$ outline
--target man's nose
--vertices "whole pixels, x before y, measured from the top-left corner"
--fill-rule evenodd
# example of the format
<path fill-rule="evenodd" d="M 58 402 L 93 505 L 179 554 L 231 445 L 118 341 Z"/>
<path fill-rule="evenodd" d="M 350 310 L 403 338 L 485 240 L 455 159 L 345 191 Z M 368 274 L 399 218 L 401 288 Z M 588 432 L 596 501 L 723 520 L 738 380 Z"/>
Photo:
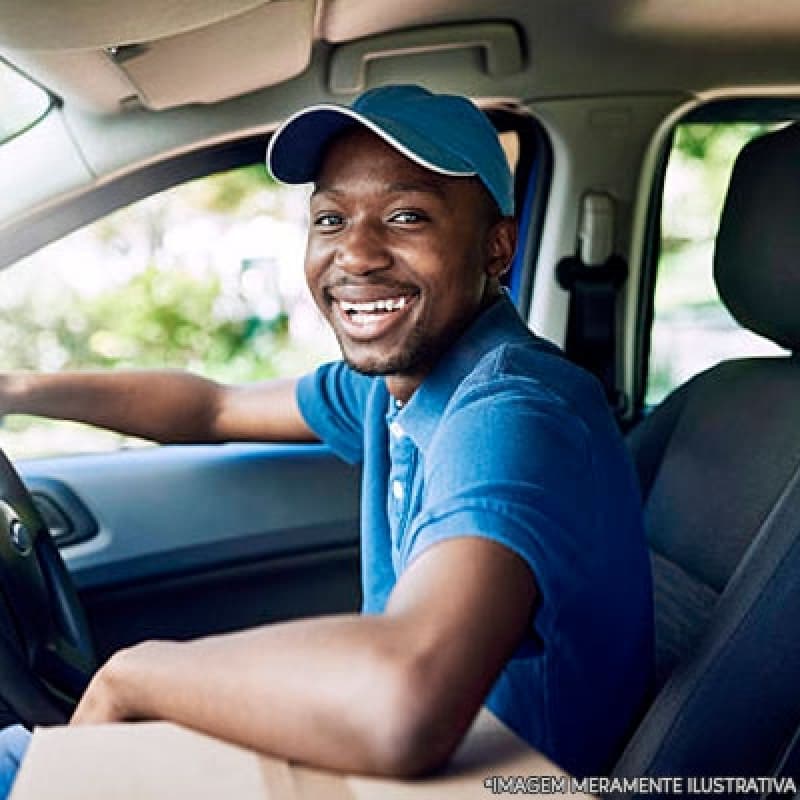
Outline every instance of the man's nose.
<path fill-rule="evenodd" d="M 371 222 L 352 222 L 342 236 L 338 237 L 337 248 L 334 258 L 335 265 L 348 272 L 355 274 L 367 274 L 374 271 L 388 268 L 391 264 L 391 256 L 379 226 Z"/>

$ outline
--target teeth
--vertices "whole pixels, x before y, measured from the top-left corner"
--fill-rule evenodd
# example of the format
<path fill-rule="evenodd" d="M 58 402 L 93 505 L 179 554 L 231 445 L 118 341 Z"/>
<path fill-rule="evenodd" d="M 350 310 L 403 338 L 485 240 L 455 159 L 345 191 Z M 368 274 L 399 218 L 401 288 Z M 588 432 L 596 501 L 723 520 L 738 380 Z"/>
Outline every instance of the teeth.
<path fill-rule="evenodd" d="M 342 300 L 339 301 L 342 310 L 346 312 L 365 313 L 373 313 L 377 311 L 392 311 L 400 309 L 404 307 L 407 301 L 406 295 L 395 298 L 382 299 L 370 302 L 358 303 L 353 303 Z"/>

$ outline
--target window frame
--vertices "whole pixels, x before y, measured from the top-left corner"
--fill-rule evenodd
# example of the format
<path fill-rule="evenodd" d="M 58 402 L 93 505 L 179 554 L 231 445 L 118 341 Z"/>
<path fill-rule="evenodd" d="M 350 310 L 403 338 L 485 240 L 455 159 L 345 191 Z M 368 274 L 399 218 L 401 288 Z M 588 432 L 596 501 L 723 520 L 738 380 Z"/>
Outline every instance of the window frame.
<path fill-rule="evenodd" d="M 514 176 L 515 216 L 519 225 L 519 240 L 509 279 L 509 290 L 517 308 L 526 320 L 531 301 L 553 170 L 553 155 L 552 146 L 543 126 L 531 113 L 516 106 L 501 106 L 483 108 L 498 133 L 514 131 L 518 134 L 519 156 Z"/>

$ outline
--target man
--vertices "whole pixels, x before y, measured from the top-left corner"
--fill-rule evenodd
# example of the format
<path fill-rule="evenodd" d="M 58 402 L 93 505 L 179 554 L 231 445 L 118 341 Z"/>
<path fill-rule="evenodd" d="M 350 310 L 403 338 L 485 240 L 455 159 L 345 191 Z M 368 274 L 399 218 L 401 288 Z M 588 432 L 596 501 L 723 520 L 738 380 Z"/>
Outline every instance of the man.
<path fill-rule="evenodd" d="M 268 166 L 280 181 L 315 183 L 305 269 L 310 291 L 338 337 L 344 359 L 302 379 L 232 389 L 181 373 L 8 376 L 4 410 L 73 418 L 162 441 L 325 440 L 343 459 L 363 463 L 362 551 L 365 613 L 291 622 L 187 643 L 147 642 L 114 655 L 95 677 L 73 716 L 73 724 L 152 718 L 173 720 L 264 752 L 335 769 L 402 776 L 428 771 L 448 758 L 484 702 L 527 740 L 572 773 L 593 774 L 609 766 L 644 699 L 652 669 L 652 616 L 650 579 L 635 478 L 597 382 L 527 330 L 500 286 L 516 245 L 511 174 L 496 136 L 485 117 L 467 100 L 401 85 L 367 92 L 349 108 L 319 105 L 290 118 L 269 143 Z"/>

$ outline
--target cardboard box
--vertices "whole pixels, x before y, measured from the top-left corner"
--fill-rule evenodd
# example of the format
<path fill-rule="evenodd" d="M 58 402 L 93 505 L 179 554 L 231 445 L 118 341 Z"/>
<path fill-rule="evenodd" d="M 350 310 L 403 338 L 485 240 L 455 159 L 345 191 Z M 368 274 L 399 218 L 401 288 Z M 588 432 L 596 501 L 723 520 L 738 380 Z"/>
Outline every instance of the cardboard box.
<path fill-rule="evenodd" d="M 569 777 L 541 755 L 531 749 L 490 713 L 483 710 L 445 771 L 421 780 L 399 781 L 338 774 L 289 764 L 284 761 L 263 756 L 180 727 L 164 722 L 37 729 L 12 792 L 12 800 L 174 800 L 185 797 L 194 800 L 389 800 L 469 800 L 476 798 L 487 800 L 505 785 L 496 780 L 515 780 L 519 795 L 519 780 L 526 780 L 526 789 L 541 788 L 542 792 L 523 792 L 572 796 L 587 796 L 571 794 Z"/>

